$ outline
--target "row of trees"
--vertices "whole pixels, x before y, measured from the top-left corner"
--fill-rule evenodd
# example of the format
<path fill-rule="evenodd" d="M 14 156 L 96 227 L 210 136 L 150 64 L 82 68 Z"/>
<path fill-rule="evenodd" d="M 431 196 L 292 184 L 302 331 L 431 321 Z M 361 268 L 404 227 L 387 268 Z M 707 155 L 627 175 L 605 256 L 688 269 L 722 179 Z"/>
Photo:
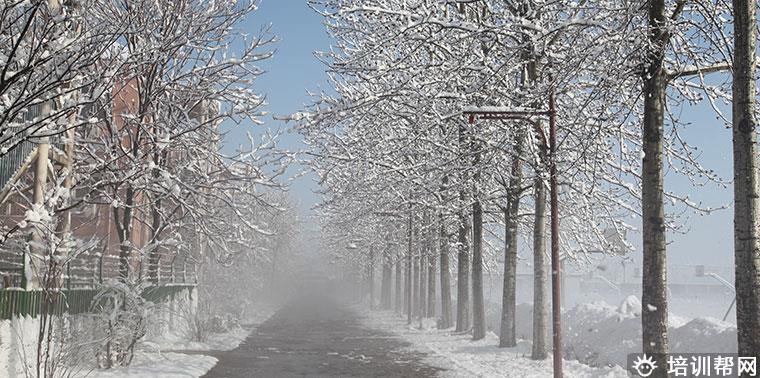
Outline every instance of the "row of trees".
<path fill-rule="evenodd" d="M 127 1 L 115 0 L 9 0 L 0 5 L 0 155 L 6 165 L 30 143 L 35 146 L 35 175 L 14 182 L 11 197 L 24 215 L 11 224 L 4 222 L 5 240 L 33 235 L 26 247 L 26 286 L 34 289 L 33 279 L 52 295 L 46 301 L 53 302 L 61 282 L 63 268 L 84 251 L 99 243 L 109 255 L 114 246 L 119 256 L 119 282 L 139 289 L 159 282 L 161 260 L 176 255 L 189 256 L 193 265 L 212 260 L 229 266 L 238 260 L 267 261 L 271 252 L 260 240 L 270 236 L 283 206 L 271 192 L 283 189 L 279 179 L 293 157 L 277 149 L 277 135 L 258 132 L 236 148 L 222 150 L 223 129 L 242 123 L 259 124 L 265 99 L 254 90 L 255 79 L 263 73 L 256 64 L 270 57 L 273 38 L 266 29 L 254 37 L 240 30 L 241 24 L 256 8 L 255 1 L 149 0 Z M 55 365 L 42 348 L 39 355 L 37 376 L 52 375 Z M 52 322 L 41 327 L 40 340 L 51 346 Z M 107 366 L 129 363 L 129 354 L 115 353 L 117 361 L 108 361 Z M 118 242 L 109 244 L 102 229 L 112 230 Z M 12 172 L 23 167 L 3 167 Z"/>
<path fill-rule="evenodd" d="M 561 246 L 565 258 L 574 259 L 594 250 L 620 254 L 633 247 L 614 243 L 632 229 L 643 235 L 643 351 L 661 357 L 667 350 L 666 233 L 681 226 L 676 214 L 684 210 L 706 214 L 715 210 L 664 188 L 665 169 L 685 177 L 696 187 L 727 184 L 699 161 L 698 151 L 681 135 L 686 124 L 679 117 L 679 109 L 698 104 L 713 106 L 719 119 L 734 128 L 737 316 L 740 355 L 759 356 L 757 249 L 755 95 L 756 6 L 753 2 L 673 1 L 495 1 L 315 0 L 309 2 L 323 17 L 336 46 L 320 55 L 328 68 L 333 91 L 317 94 L 312 107 L 295 117 L 310 147 L 311 161 L 323 187 L 325 228 L 340 256 L 366 267 L 378 252 L 396 275 L 396 300 L 403 290 L 408 316 L 423 303 L 425 261 L 438 260 L 443 308 L 441 327 L 450 327 L 449 259 L 456 258 L 456 330 L 472 330 L 474 340 L 484 336 L 482 267 L 496 264 L 497 257 L 484 255 L 484 233 L 503 226 L 504 276 L 500 346 L 515 346 L 515 265 L 519 235 L 531 235 L 535 278 L 533 359 L 546 358 L 546 194 L 550 159 L 557 163 L 560 188 Z M 555 156 L 548 155 L 544 119 L 528 115 L 547 110 L 550 92 L 556 94 L 559 146 Z M 506 110 L 525 115 L 521 120 L 466 122 L 463 111 L 497 112 Z M 733 102 L 733 121 L 721 115 L 721 105 Z M 345 248 L 346 242 L 360 245 L 361 253 Z M 406 278 L 404 290 L 399 286 L 402 273 Z M 640 227 L 628 222 L 640 218 Z"/>
<path fill-rule="evenodd" d="M 52 1 L 14 1 L 3 5 L 2 92 L 2 151 L 6 155 L 26 141 L 52 145 L 59 168 L 43 188 L 45 196 L 39 211 L 48 213 L 38 219 L 59 218 L 93 205 L 109 207 L 122 254 L 122 279 L 130 279 L 127 258 L 136 247 L 134 232 L 148 228 L 149 237 L 141 254 L 153 257 L 156 250 L 166 247 L 180 248 L 201 241 L 224 261 L 235 243 L 245 243 L 251 236 L 269 233 L 267 224 L 257 224 L 255 207 L 269 205 L 264 188 L 281 189 L 278 180 L 292 157 L 276 149 L 277 134 L 261 133 L 227 153 L 222 152 L 223 128 L 244 122 L 258 123 L 265 100 L 252 89 L 256 78 L 263 72 L 255 65 L 272 54 L 267 49 L 274 39 L 265 31 L 256 38 L 243 37 L 238 28 L 241 21 L 256 9 L 255 3 L 184 1 L 155 2 L 83 1 L 62 4 Z M 16 185 L 23 198 L 27 187 Z"/>

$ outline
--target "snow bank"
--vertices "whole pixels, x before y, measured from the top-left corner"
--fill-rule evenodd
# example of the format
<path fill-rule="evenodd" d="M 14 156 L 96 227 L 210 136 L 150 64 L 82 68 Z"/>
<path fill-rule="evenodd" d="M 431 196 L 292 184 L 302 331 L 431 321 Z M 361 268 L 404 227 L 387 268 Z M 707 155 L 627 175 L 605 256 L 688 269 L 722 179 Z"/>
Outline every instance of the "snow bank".
<path fill-rule="evenodd" d="M 137 352 L 132 364 L 128 367 L 94 371 L 92 375 L 101 378 L 145 378 L 150 377 L 173 378 L 177 378 L 200 377 L 210 370 L 216 364 L 217 359 L 213 357 L 202 355 L 192 355 L 176 353 L 155 353 Z"/>
<path fill-rule="evenodd" d="M 566 359 L 578 361 L 565 363 L 578 373 L 583 369 L 575 364 L 592 369 L 604 366 L 603 370 L 584 371 L 580 376 L 604 376 L 609 373 L 614 375 L 617 370 L 604 370 L 613 365 L 621 369 L 625 365 L 628 354 L 641 352 L 641 302 L 634 296 L 629 296 L 618 306 L 612 306 L 604 302 L 583 303 L 563 312 L 563 341 Z M 484 376 L 490 376 L 486 366 L 481 369 L 475 365 L 492 366 L 493 370 L 510 369 L 519 361 L 534 370 L 551 375 L 549 370 L 540 370 L 546 367 L 525 357 L 530 355 L 530 341 L 532 337 L 532 304 L 521 303 L 516 306 L 516 331 L 520 344 L 517 348 L 507 349 L 496 348 L 500 323 L 500 307 L 490 302 L 486 312 L 489 333 L 485 340 L 472 342 L 469 335 L 457 335 L 450 331 L 437 331 L 428 322 L 422 331 L 417 328 L 417 321 L 410 329 L 406 326 L 405 319 L 397 319 L 393 314 L 381 313 L 367 315 L 370 325 L 383 327 L 404 336 L 414 344 L 427 347 L 436 354 L 443 355 L 455 365 L 455 369 L 473 370 Z M 670 314 L 669 319 L 669 334 L 670 348 L 673 353 L 736 353 L 736 328 L 734 324 L 708 317 L 690 319 Z"/>
<path fill-rule="evenodd" d="M 638 352 L 641 348 L 641 319 L 629 312 L 623 313 L 616 308 L 601 302 L 594 303 L 580 304 L 572 309 L 563 313 L 563 323 L 565 356 L 593 366 L 602 366 L 612 364 L 625 366 L 628 354 Z"/>
<path fill-rule="evenodd" d="M 630 295 L 624 299 L 618 308 L 619 312 L 626 315 L 630 315 L 639 316 L 642 312 L 642 305 L 638 298 L 634 295 Z"/>
<path fill-rule="evenodd" d="M 584 363 L 596 366 L 615 364 L 625 366 L 627 354 L 640 352 L 641 346 L 641 325 L 640 310 L 636 311 L 635 301 L 629 297 L 617 308 L 602 302 L 581 304 L 563 313 L 564 331 L 564 344 L 567 358 L 573 357 Z M 671 353 L 736 353 L 736 329 L 735 325 L 712 318 L 700 318 L 688 319 L 670 315 L 669 320 L 669 337 Z"/>
<path fill-rule="evenodd" d="M 438 330 L 432 327 L 432 322 L 425 321 L 421 330 L 417 322 L 407 327 L 405 318 L 390 312 L 365 313 L 364 319 L 367 326 L 399 335 L 411 343 L 413 349 L 428 354 L 425 363 L 446 369 L 443 376 L 450 377 L 516 377 L 535 378 L 552 376 L 552 360 L 534 361 L 530 359 L 530 342 L 521 340 L 516 348 L 498 348 L 498 337 L 492 332 L 488 332 L 484 339 L 472 342 L 470 334 L 455 333 L 451 330 Z M 620 367 L 593 368 L 576 361 L 566 361 L 564 367 L 566 377 L 594 377 L 617 378 L 627 377 L 626 371 Z"/>
<path fill-rule="evenodd" d="M 676 352 L 687 353 L 713 353 L 726 352 L 735 353 L 737 349 L 737 330 L 734 324 L 726 322 L 713 318 L 695 318 L 687 323 L 670 331 L 671 349 Z"/>
<path fill-rule="evenodd" d="M 40 324 L 38 319 L 28 316 L 23 317 L 14 317 L 10 320 L 4 320 L 0 321 L 0 376 L 15 377 L 20 377 L 25 376 L 25 372 L 33 372 L 36 365 L 36 356 L 37 340 Z"/>

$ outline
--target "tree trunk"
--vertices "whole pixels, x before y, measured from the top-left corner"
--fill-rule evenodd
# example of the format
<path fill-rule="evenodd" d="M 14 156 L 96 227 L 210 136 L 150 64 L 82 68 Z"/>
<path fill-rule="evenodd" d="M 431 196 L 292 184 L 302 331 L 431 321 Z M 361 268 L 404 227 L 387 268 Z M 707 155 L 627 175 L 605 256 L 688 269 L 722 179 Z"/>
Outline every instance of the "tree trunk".
<path fill-rule="evenodd" d="M 469 267 L 468 238 L 469 230 L 467 216 L 462 208 L 459 215 L 458 237 L 457 250 L 458 248 L 457 275 L 457 319 L 455 331 L 462 332 L 469 330 L 470 326 L 469 299 Z"/>
<path fill-rule="evenodd" d="M 427 285 L 428 289 L 427 300 L 428 298 L 427 309 L 427 317 L 436 317 L 436 299 L 435 301 L 436 293 L 436 257 L 434 252 L 435 250 L 432 240 L 430 243 L 429 241 L 428 258 L 428 283 Z"/>
<path fill-rule="evenodd" d="M 134 202 L 135 193 L 131 186 L 126 189 L 126 205 L 120 215 L 119 208 L 114 207 L 113 209 L 115 224 L 120 243 L 119 256 L 119 280 L 122 282 L 129 282 L 131 273 L 130 260 L 132 249 L 132 209 Z"/>
<path fill-rule="evenodd" d="M 642 180 L 643 261 L 642 278 L 642 313 L 643 353 L 654 356 L 657 366 L 666 366 L 665 354 L 668 350 L 667 321 L 666 246 L 663 192 L 663 162 L 662 158 L 663 140 L 663 124 L 666 96 L 667 80 L 663 67 L 664 44 L 668 38 L 664 27 L 666 21 L 664 0 L 649 0 L 649 38 L 651 46 L 655 46 L 648 54 L 648 66 L 643 74 L 644 86 L 644 110 Z M 656 369 L 653 376 L 666 377 L 667 369 Z"/>
<path fill-rule="evenodd" d="M 460 332 L 468 331 L 470 327 L 469 286 L 469 253 L 468 236 L 470 232 L 467 211 L 467 195 L 466 188 L 467 176 L 466 172 L 460 172 L 461 181 L 459 191 L 458 232 L 458 239 L 457 248 L 458 252 L 457 273 L 457 319 L 455 331 Z M 460 159 L 462 167 L 466 167 L 467 165 L 464 149 L 466 148 L 466 131 L 464 125 L 460 124 L 458 131 L 458 135 L 460 151 Z"/>
<path fill-rule="evenodd" d="M 402 265 L 403 263 L 398 257 L 395 263 L 395 288 L 394 309 L 396 313 L 402 313 L 403 309 L 403 304 L 402 273 Z"/>
<path fill-rule="evenodd" d="M 443 214 L 439 214 L 439 242 L 440 264 L 441 298 L 441 317 L 440 328 L 444 329 L 452 327 L 451 310 L 451 294 L 449 252 L 449 241 Z"/>
<path fill-rule="evenodd" d="M 481 175 L 479 170 L 480 160 L 480 149 L 476 141 L 474 139 L 472 144 L 474 153 L 473 164 L 474 173 L 473 182 L 473 190 L 474 196 L 472 208 L 473 214 L 472 218 L 473 230 L 472 292 L 473 298 L 473 340 L 479 340 L 485 337 L 486 331 L 483 286 L 483 263 L 482 250 L 483 228 L 483 213 L 479 187 Z"/>
<path fill-rule="evenodd" d="M 419 314 L 420 318 L 427 317 L 426 307 L 427 303 L 427 285 L 426 287 L 427 279 L 427 252 L 425 248 L 421 249 L 420 260 L 419 283 Z"/>
<path fill-rule="evenodd" d="M 384 310 L 391 310 L 391 301 L 392 271 L 390 253 L 386 249 L 386 253 L 384 253 L 383 262 L 382 278 L 381 289 L 381 308 Z"/>
<path fill-rule="evenodd" d="M 162 200 L 159 196 L 153 203 L 151 209 L 151 214 L 150 243 L 154 247 L 149 251 L 148 264 L 148 279 L 155 285 L 159 284 L 160 276 L 159 278 L 160 267 L 161 249 L 158 244 L 160 238 L 162 222 L 161 217 Z M 153 162 L 157 167 L 161 166 L 163 162 L 161 160 L 158 153 L 154 153 L 152 158 Z M 157 180 L 160 175 L 160 168 L 153 168 L 151 173 L 152 177 Z"/>
<path fill-rule="evenodd" d="M 420 300 L 419 296 L 420 290 L 419 291 L 420 283 L 419 275 L 420 271 L 419 260 L 419 255 L 414 255 L 413 260 L 413 299 L 412 303 L 413 309 L 413 316 L 419 316 L 419 306 Z"/>
<path fill-rule="evenodd" d="M 70 252 L 67 241 L 70 240 L 71 230 L 72 213 L 70 208 L 61 212 L 56 227 L 56 235 L 63 244 L 54 251 L 56 255 L 68 255 Z M 70 129 L 66 131 L 66 136 L 68 140 L 65 144 L 64 149 L 66 160 L 63 164 L 63 168 L 67 172 L 63 182 L 63 185 L 66 190 L 71 190 L 74 184 L 73 169 L 73 165 L 75 157 L 74 145 L 75 137 L 75 129 Z M 51 259 L 48 265 L 50 280 L 55 283 L 55 287 L 63 287 L 64 283 L 64 278 L 62 273 L 63 265 L 55 259 Z M 60 206 L 67 209 L 71 204 L 72 198 L 64 198 Z M 69 116 L 69 122 L 74 123 L 76 116 L 73 114 Z"/>
<path fill-rule="evenodd" d="M 544 184 L 543 179 L 537 177 L 535 185 L 535 210 L 533 239 L 534 255 L 534 280 L 533 303 L 533 332 L 532 359 L 537 360 L 547 359 L 548 354 L 547 348 L 548 326 L 547 322 L 548 312 L 547 287 L 547 273 L 545 244 L 546 236 L 546 190 Z"/>
<path fill-rule="evenodd" d="M 516 278 L 517 256 L 517 232 L 520 190 L 522 183 L 522 174 L 520 158 L 522 151 L 522 138 L 518 137 L 515 143 L 515 155 L 513 159 L 511 170 L 511 177 L 508 190 L 508 202 L 504 211 L 505 223 L 505 255 L 503 284 L 502 313 L 500 329 L 500 347 L 516 347 L 516 330 L 515 326 L 516 304 Z"/>
<path fill-rule="evenodd" d="M 479 340 L 485 337 L 486 328 L 485 323 L 482 272 L 483 267 L 482 254 L 483 220 L 483 214 L 480 200 L 476 199 L 473 204 L 473 251 L 472 274 L 473 296 L 473 340 Z"/>
<path fill-rule="evenodd" d="M 734 167 L 734 193 L 735 199 L 734 218 L 736 303 L 738 350 L 740 356 L 760 358 L 760 243 L 758 239 L 760 210 L 759 205 L 760 191 L 758 187 L 758 158 L 755 110 L 756 78 L 756 64 L 755 60 L 756 44 L 755 29 L 757 20 L 755 14 L 756 1 L 742 0 L 733 0 L 734 14 L 734 32 L 733 103 L 732 107 Z"/>
<path fill-rule="evenodd" d="M 44 249 L 45 242 L 43 236 L 44 229 L 45 225 L 39 224 L 32 224 L 33 230 L 29 236 L 29 253 L 24 253 L 23 262 L 24 260 L 22 280 L 22 287 L 26 290 L 30 290 L 39 289 L 42 283 L 39 276 L 43 273 L 38 261 L 44 261 L 47 253 Z M 45 196 L 47 189 L 49 156 L 49 145 L 48 138 L 43 138 L 37 146 L 37 155 L 35 161 L 35 165 L 33 195 L 33 204 L 39 207 L 43 207 L 45 202 Z M 49 105 L 45 105 L 47 114 Z"/>

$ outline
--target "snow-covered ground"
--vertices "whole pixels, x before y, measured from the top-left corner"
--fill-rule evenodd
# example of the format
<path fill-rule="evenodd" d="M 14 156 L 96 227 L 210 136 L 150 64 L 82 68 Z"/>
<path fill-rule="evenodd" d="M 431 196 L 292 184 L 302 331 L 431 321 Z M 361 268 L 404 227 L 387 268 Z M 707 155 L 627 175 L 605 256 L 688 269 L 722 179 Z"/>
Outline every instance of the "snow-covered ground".
<path fill-rule="evenodd" d="M 530 342 L 522 340 L 516 348 L 498 348 L 498 336 L 489 331 L 484 339 L 472 342 L 470 335 L 453 333 L 452 329 L 444 330 L 437 330 L 432 319 L 426 319 L 421 330 L 418 321 L 408 327 L 405 318 L 391 312 L 383 311 L 366 313 L 364 318 L 367 326 L 399 335 L 411 343 L 413 349 L 430 354 L 427 363 L 446 369 L 444 376 L 449 377 L 514 377 L 535 378 L 552 376 L 552 360 L 536 361 L 530 359 Z M 565 377 L 585 377 L 623 378 L 628 376 L 625 370 L 619 366 L 595 368 L 576 361 L 565 361 L 564 366 Z"/>
<path fill-rule="evenodd" d="M 624 366 L 628 354 L 641 352 L 641 303 L 635 296 L 630 296 L 616 306 L 603 302 L 580 303 L 563 312 L 563 342 L 565 350 L 565 358 L 576 359 L 593 366 L 604 366 L 614 364 Z M 736 353 L 736 325 L 709 317 L 687 317 L 677 316 L 671 313 L 669 317 L 669 338 L 671 351 L 677 353 Z M 516 329 L 518 338 L 529 340 L 532 336 L 532 304 L 522 303 L 517 305 Z M 493 312 L 489 314 L 488 324 L 493 329 L 498 329 L 498 314 Z"/>
<path fill-rule="evenodd" d="M 469 335 L 457 334 L 450 330 L 436 330 L 432 319 L 427 319 L 421 331 L 417 322 L 410 327 L 406 326 L 406 319 L 389 312 L 365 313 L 368 325 L 402 335 L 418 349 L 431 352 L 437 365 L 448 368 L 456 376 L 466 376 L 477 375 L 486 377 L 495 376 L 551 376 L 551 360 L 538 362 L 530 360 L 532 329 L 532 304 L 517 304 L 516 330 L 520 342 L 516 348 L 498 348 L 498 336 L 492 332 L 488 332 L 484 340 L 472 342 Z M 568 376 L 587 377 L 626 377 L 624 369 L 628 354 L 641 352 L 641 305 L 636 297 L 630 296 L 617 307 L 603 302 L 581 303 L 563 312 L 563 336 L 565 367 Z M 669 324 L 670 350 L 675 353 L 736 353 L 736 328 L 734 324 L 708 317 L 685 318 L 671 314 Z M 491 330 L 498 330 L 497 311 L 489 311 L 488 325 Z"/>
<path fill-rule="evenodd" d="M 159 378 L 179 378 L 200 377 L 210 370 L 216 364 L 217 359 L 213 357 L 204 355 L 194 355 L 179 353 L 171 353 L 148 352 L 141 351 L 136 354 L 132 364 L 128 367 L 105 370 L 97 370 L 92 372 L 88 376 L 102 378 L 149 378 L 154 377 Z"/>
<path fill-rule="evenodd" d="M 207 373 L 219 361 L 215 358 L 204 354 L 201 352 L 216 351 L 227 351 L 237 348 L 247 337 L 254 328 L 248 327 L 236 327 L 226 332 L 210 334 L 207 340 L 202 342 L 188 340 L 184 332 L 169 332 L 142 342 L 138 346 L 133 363 L 128 367 L 118 368 L 107 370 L 95 370 L 89 376 L 93 377 L 114 378 L 197 378 Z M 256 326 L 271 316 L 272 312 L 267 310 L 262 310 L 249 318 L 247 322 Z"/>
<path fill-rule="evenodd" d="M 146 351 L 227 351 L 237 348 L 240 344 L 251 333 L 251 327 L 235 327 L 223 333 L 213 333 L 209 335 L 207 340 L 202 342 L 189 340 L 186 336 L 180 333 L 168 333 L 141 343 L 140 349 Z M 269 316 L 261 318 L 264 321 Z"/>

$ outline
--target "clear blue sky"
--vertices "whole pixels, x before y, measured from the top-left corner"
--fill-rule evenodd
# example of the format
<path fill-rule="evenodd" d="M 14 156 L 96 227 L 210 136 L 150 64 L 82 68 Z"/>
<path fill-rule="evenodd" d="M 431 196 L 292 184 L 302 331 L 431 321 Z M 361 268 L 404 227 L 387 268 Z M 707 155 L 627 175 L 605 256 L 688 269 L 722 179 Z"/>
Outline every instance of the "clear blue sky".
<path fill-rule="evenodd" d="M 256 34 L 264 27 L 271 25 L 271 31 L 279 40 L 274 47 L 276 51 L 274 57 L 259 64 L 267 72 L 255 82 L 259 92 L 265 95 L 268 103 L 265 110 L 270 114 L 262 120 L 266 123 L 264 127 L 286 130 L 290 127 L 283 122 L 274 120 L 271 115 L 287 115 L 301 110 L 309 101 L 307 90 L 314 92 L 326 87 L 326 76 L 323 65 L 314 57 L 314 52 L 328 50 L 331 43 L 319 16 L 308 7 L 305 0 L 261 0 L 259 8 L 242 27 L 246 33 Z M 291 187 L 291 197 L 299 202 L 302 216 L 310 216 L 309 209 L 319 200 L 313 192 L 317 187 L 312 173 L 296 180 Z M 294 151 L 303 148 L 299 134 L 289 132 L 281 141 L 281 147 Z M 245 129 L 256 126 L 244 125 L 228 135 L 228 144 L 235 144 L 235 140 L 245 134 Z M 306 167 L 297 167 L 293 172 Z"/>
<path fill-rule="evenodd" d="M 677 192 L 690 194 L 690 199 L 714 207 L 728 205 L 728 209 L 715 212 L 707 216 L 691 215 L 686 224 L 686 235 L 669 235 L 669 258 L 672 263 L 685 264 L 708 264 L 733 266 L 733 186 L 729 184 L 727 188 L 711 185 L 696 188 L 689 185 L 685 179 L 671 173 L 666 175 L 665 183 L 666 189 Z M 687 107 L 673 112 L 689 123 L 684 130 L 683 134 L 688 142 L 700 150 L 699 160 L 705 167 L 713 170 L 730 183 L 733 177 L 733 169 L 732 134 L 731 129 L 726 128 L 722 120 L 718 120 L 716 114 L 708 104 L 703 103 L 697 106 Z M 730 119 L 731 113 L 730 105 L 720 105 L 722 113 Z"/>
<path fill-rule="evenodd" d="M 258 31 L 263 25 L 271 24 L 273 33 L 279 37 L 274 58 L 261 65 L 267 72 L 257 83 L 259 91 L 266 94 L 269 104 L 266 109 L 272 114 L 290 114 L 299 110 L 309 101 L 306 90 L 314 91 L 326 86 L 324 68 L 314 57 L 313 51 L 328 50 L 331 43 L 319 16 L 307 7 L 305 0 L 262 0 L 259 9 L 248 21 L 244 28 L 251 33 Z M 731 208 L 708 216 L 692 215 L 687 223 L 688 231 L 686 235 L 669 235 L 669 262 L 675 264 L 701 264 L 729 266 L 733 264 L 732 219 Z M 701 162 L 730 180 L 732 163 L 731 132 L 722 125 L 706 105 L 682 109 L 681 117 L 691 123 L 685 131 L 690 143 L 699 147 L 702 152 Z M 692 188 L 683 180 L 669 173 L 666 177 L 666 189 L 682 193 L 689 192 L 693 201 L 703 201 L 713 207 L 731 203 L 732 188 L 719 189 L 715 186 Z M 308 208 L 317 202 L 317 196 L 312 193 L 316 188 L 312 174 L 296 181 L 292 187 L 292 197 L 300 200 L 302 215 L 309 215 Z M 285 147 L 295 150 L 301 147 L 299 135 L 290 133 L 282 142 Z M 637 248 L 632 257 L 640 262 L 640 235 L 629 235 L 630 240 Z M 267 126 L 274 128 L 287 128 L 283 122 L 275 121 L 270 116 L 265 119 Z M 231 133 L 230 138 L 240 137 L 238 133 Z M 641 220 L 630 220 L 638 226 Z"/>

